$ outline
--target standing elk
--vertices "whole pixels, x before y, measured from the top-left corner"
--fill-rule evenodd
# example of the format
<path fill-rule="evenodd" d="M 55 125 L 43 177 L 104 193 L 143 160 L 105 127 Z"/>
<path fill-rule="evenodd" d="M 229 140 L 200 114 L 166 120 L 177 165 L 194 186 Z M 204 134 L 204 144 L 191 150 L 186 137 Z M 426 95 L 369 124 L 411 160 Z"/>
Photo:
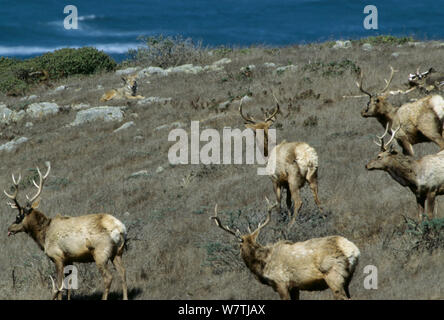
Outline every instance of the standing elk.
<path fill-rule="evenodd" d="M 239 107 L 239 111 L 242 118 L 244 119 L 245 123 L 244 123 L 246 128 L 251 128 L 256 135 L 256 130 L 264 130 L 264 134 L 263 153 L 265 157 L 268 157 L 268 131 L 269 127 L 273 124 L 276 119 L 277 112 L 280 112 L 280 107 L 278 102 L 276 98 L 273 93 L 274 98 L 276 102 L 276 108 L 270 116 L 265 116 L 264 121 L 257 121 L 248 115 L 246 116 L 243 114 L 242 109 L 243 99 L 241 99 Z"/>
<path fill-rule="evenodd" d="M 388 125 L 385 132 L 379 139 L 379 143 L 375 142 L 380 148 L 380 152 L 377 157 L 366 165 L 366 170 L 383 170 L 389 173 L 392 178 L 404 187 L 408 187 L 415 195 L 418 208 L 419 220 L 423 217 L 426 199 L 427 201 L 427 215 L 432 218 L 434 209 L 435 197 L 444 194 L 444 151 L 432 155 L 428 155 L 418 160 L 412 159 L 414 157 L 398 153 L 390 144 L 393 140 L 396 134 L 397 130 L 392 130 L 392 136 L 388 142 L 384 144 L 384 136 L 388 133 Z"/>
<path fill-rule="evenodd" d="M 361 113 L 364 118 L 371 117 L 375 117 L 381 124 L 385 128 L 388 124 L 390 128 L 400 127 L 400 131 L 397 131 L 396 140 L 402 148 L 404 154 L 409 155 L 414 155 L 413 145 L 422 142 L 433 142 L 437 144 L 441 150 L 444 149 L 443 125 L 444 115 L 444 99 L 439 95 L 430 95 L 414 102 L 403 104 L 401 107 L 397 108 L 387 101 L 389 94 L 394 94 L 401 91 L 392 92 L 388 91 L 389 86 L 393 78 L 395 71 L 391 66 L 391 73 L 390 77 L 381 93 L 375 94 L 371 94 L 362 88 L 363 74 L 361 71 L 360 81 L 357 85 L 360 91 L 369 96 L 369 101 Z"/>
<path fill-rule="evenodd" d="M 272 181 L 279 209 L 281 205 L 281 189 L 283 188 L 287 190 L 286 202 L 288 210 L 290 210 L 292 201 L 294 201 L 294 211 L 289 226 L 293 224 L 302 205 L 302 200 L 298 191 L 308 182 L 314 197 L 314 201 L 320 210 L 321 203 L 318 197 L 318 184 L 317 180 L 318 162 L 318 157 L 314 148 L 303 142 L 288 142 L 284 140 L 272 150 L 267 163 L 266 171 Z"/>
<path fill-rule="evenodd" d="M 320 291 L 331 288 L 335 299 L 351 299 L 348 287 L 359 260 L 360 250 L 351 242 L 342 236 L 332 236 L 311 239 L 303 242 L 280 241 L 264 246 L 260 245 L 257 241 L 260 230 L 270 222 L 271 211 L 276 205 L 268 207 L 267 218 L 256 230 L 248 234 L 240 235 L 239 229 L 235 232 L 223 225 L 217 215 L 217 204 L 215 210 L 215 216 L 211 217 L 221 229 L 235 236 L 240 242 L 240 250 L 243 261 L 259 282 L 272 287 L 279 294 L 281 299 L 299 300 L 299 290 L 312 291 Z"/>
<path fill-rule="evenodd" d="M 75 262 L 95 262 L 103 278 L 105 288 L 101 299 L 106 300 L 109 292 L 112 279 L 112 275 L 106 266 L 110 259 L 121 277 L 123 292 L 123 299 L 128 300 L 125 270 L 123 265 L 122 258 L 126 236 L 126 229 L 124 224 L 112 215 L 102 213 L 73 217 L 57 215 L 53 218 L 49 218 L 37 209 L 44 182 L 50 171 L 50 163 L 47 162 L 48 170 L 44 176 L 37 167 L 38 176 L 40 180 L 38 185 L 33 179 L 34 184 L 37 188 L 37 193 L 31 198 L 26 196 L 28 200 L 25 206 L 21 206 L 16 198 L 19 190 L 20 174 L 17 181 L 12 174 L 14 193 L 9 195 L 5 190 L 4 194 L 14 202 L 7 202 L 11 208 L 19 210 L 15 222 L 8 227 L 8 236 L 21 232 L 26 232 L 55 264 L 57 275 L 56 280 L 58 289 L 54 293 L 53 299 L 57 296 L 61 301 L 63 287 L 64 267 Z"/>

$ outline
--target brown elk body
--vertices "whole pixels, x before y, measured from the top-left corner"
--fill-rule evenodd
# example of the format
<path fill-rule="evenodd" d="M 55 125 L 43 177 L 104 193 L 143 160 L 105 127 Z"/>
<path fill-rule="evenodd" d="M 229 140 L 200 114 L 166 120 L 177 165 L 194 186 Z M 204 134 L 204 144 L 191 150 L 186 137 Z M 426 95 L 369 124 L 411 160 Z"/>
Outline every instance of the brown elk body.
<path fill-rule="evenodd" d="M 423 216 L 427 201 L 427 215 L 432 218 L 434 209 L 435 197 L 444 194 L 444 151 L 431 155 L 427 155 L 416 161 L 412 156 L 402 154 L 398 152 L 391 146 L 387 148 L 392 141 L 396 132 L 392 130 L 392 137 L 388 143 L 384 144 L 383 138 L 388 130 L 382 137 L 379 137 L 380 141 L 381 150 L 376 159 L 369 162 L 366 166 L 366 170 L 382 170 L 388 172 L 393 179 L 403 186 L 409 188 L 415 195 L 418 208 L 419 220 Z"/>
<path fill-rule="evenodd" d="M 269 146 L 268 141 L 268 131 L 271 125 L 275 122 L 277 113 L 281 111 L 280 110 L 279 104 L 275 96 L 276 104 L 276 108 L 270 116 L 265 117 L 264 121 L 257 121 L 253 119 L 253 118 L 249 116 L 245 116 L 242 111 L 243 98 L 241 99 L 239 108 L 240 116 L 244 119 L 245 123 L 245 127 L 253 130 L 255 134 L 257 130 L 264 130 L 264 137 L 263 146 L 261 146 L 263 151 L 264 157 L 268 157 L 268 150 Z"/>
<path fill-rule="evenodd" d="M 293 199 L 294 202 L 294 210 L 290 225 L 293 224 L 302 205 L 302 200 L 298 191 L 308 182 L 316 204 L 319 208 L 321 203 L 318 197 L 318 173 L 318 157 L 314 148 L 303 142 L 287 142 L 284 140 L 272 150 L 271 154 L 268 160 L 266 170 L 272 181 L 279 208 L 281 204 L 281 196 L 282 188 L 287 189 L 287 196 L 286 201 L 287 207 L 289 210 Z"/>
<path fill-rule="evenodd" d="M 127 290 L 125 270 L 123 265 L 122 258 L 126 236 L 126 229 L 123 223 L 111 215 L 107 214 L 93 214 L 75 217 L 71 217 L 58 215 L 51 219 L 37 209 L 39 201 L 38 199 L 42 190 L 43 183 L 50 171 L 50 166 L 47 173 L 43 177 L 38 169 L 40 180 L 39 186 L 34 182 L 38 189 L 37 194 L 29 200 L 23 208 L 18 202 L 17 197 L 20 176 L 17 182 L 13 176 L 15 193 L 11 195 L 5 192 L 5 194 L 14 201 L 7 203 L 13 208 L 19 211 L 15 222 L 8 227 L 8 236 L 21 232 L 26 232 L 55 264 L 57 275 L 56 279 L 57 285 L 53 298 L 62 299 L 64 267 L 75 262 L 95 262 L 103 278 L 105 288 L 101 299 L 107 299 L 112 279 L 112 275 L 106 265 L 111 260 L 119 274 L 122 282 L 123 292 L 123 299 L 127 299 Z"/>
<path fill-rule="evenodd" d="M 260 245 L 257 240 L 260 231 L 270 220 L 271 207 L 269 208 L 266 221 L 250 234 L 240 235 L 240 231 L 234 232 L 222 225 L 217 215 L 217 207 L 216 205 L 214 219 L 219 227 L 237 237 L 240 242 L 240 250 L 243 261 L 259 282 L 272 287 L 278 293 L 282 299 L 299 299 L 299 290 L 320 291 L 331 288 L 335 299 L 349 299 L 350 295 L 348 287 L 360 257 L 360 251 L 352 242 L 341 236 L 332 236 L 312 239 L 302 242 L 279 241 L 265 246 Z"/>
<path fill-rule="evenodd" d="M 369 101 L 360 114 L 364 117 L 375 117 L 381 124 L 384 128 L 389 124 L 389 128 L 400 128 L 396 135 L 396 140 L 401 147 L 404 154 L 410 155 L 414 155 L 413 145 L 418 143 L 427 142 L 433 142 L 437 144 L 440 149 L 444 149 L 443 125 L 444 117 L 444 99 L 439 95 L 430 95 L 413 102 L 404 104 L 398 108 L 392 105 L 388 100 L 389 93 L 388 88 L 395 72 L 392 67 L 392 72 L 389 80 L 386 86 L 380 94 L 373 95 L 362 89 L 362 73 L 361 80 L 358 86 L 362 92 L 369 96 Z"/>
<path fill-rule="evenodd" d="M 130 100 L 139 99 L 144 99 L 145 97 L 137 94 L 137 75 L 133 75 L 121 78 L 125 85 L 121 88 L 115 89 L 110 90 L 103 94 L 100 100 L 102 102 L 111 100 L 132 99 Z"/>

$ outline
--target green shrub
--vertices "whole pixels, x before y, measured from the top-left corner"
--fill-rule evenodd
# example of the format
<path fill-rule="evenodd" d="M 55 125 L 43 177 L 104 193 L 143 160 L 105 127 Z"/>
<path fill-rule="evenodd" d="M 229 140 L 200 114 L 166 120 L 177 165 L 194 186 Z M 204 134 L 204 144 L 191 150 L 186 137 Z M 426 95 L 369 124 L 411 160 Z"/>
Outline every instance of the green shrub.
<path fill-rule="evenodd" d="M 427 219 L 421 222 L 418 222 L 412 219 L 408 218 L 404 216 L 406 227 L 405 233 L 409 236 L 412 245 L 411 249 L 416 250 L 426 250 L 431 251 L 435 249 L 444 247 L 444 218 L 439 218 Z"/>
<path fill-rule="evenodd" d="M 116 68 L 116 64 L 114 60 L 103 52 L 91 47 L 85 47 L 77 49 L 67 48 L 54 51 L 37 57 L 24 60 L 5 58 L 0 58 L 0 91 L 9 95 L 22 95 L 32 86 L 42 80 L 56 79 L 79 74 L 86 75 L 104 71 L 111 71 Z"/>
<path fill-rule="evenodd" d="M 91 47 L 84 47 L 77 49 L 65 48 L 49 53 L 47 53 L 39 57 L 32 59 L 37 66 L 42 69 L 48 71 L 51 79 L 56 79 L 72 75 L 81 74 L 85 75 L 105 71 L 113 71 L 116 67 L 116 63 L 113 59 L 103 52 Z"/>
<path fill-rule="evenodd" d="M 128 52 L 129 59 L 136 64 L 155 66 L 165 68 L 176 66 L 188 63 L 197 63 L 201 62 L 205 51 L 203 50 L 201 42 L 194 43 L 191 38 L 184 38 L 181 36 L 169 36 L 157 35 L 159 36 L 141 37 L 143 45 L 137 49 L 130 49 Z"/>
<path fill-rule="evenodd" d="M 414 41 L 413 37 L 398 37 L 390 35 L 381 35 L 379 36 L 371 36 L 369 37 L 356 40 L 359 44 L 368 43 L 374 45 L 389 44 L 394 45 L 405 44 L 405 43 Z"/>

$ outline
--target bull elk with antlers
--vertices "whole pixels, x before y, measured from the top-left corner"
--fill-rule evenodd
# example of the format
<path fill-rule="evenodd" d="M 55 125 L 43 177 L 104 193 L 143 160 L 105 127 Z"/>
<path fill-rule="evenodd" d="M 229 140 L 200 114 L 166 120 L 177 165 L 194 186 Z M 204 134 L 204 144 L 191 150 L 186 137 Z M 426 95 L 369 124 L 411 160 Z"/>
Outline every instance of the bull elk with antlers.
<path fill-rule="evenodd" d="M 15 221 L 8 228 L 8 236 L 21 232 L 26 232 L 55 264 L 57 275 L 56 279 L 57 285 L 53 298 L 57 296 L 60 301 L 62 297 L 64 266 L 77 262 L 95 262 L 103 278 L 105 288 L 101 299 L 107 299 L 112 279 L 112 275 L 106 266 L 110 259 L 120 275 L 123 289 L 123 299 L 128 299 L 125 271 L 122 261 L 122 257 L 126 236 L 126 229 L 123 223 L 111 215 L 107 214 L 94 214 L 72 217 L 58 215 L 53 218 L 49 218 L 37 209 L 44 182 L 50 171 L 50 163 L 47 162 L 48 170 L 43 176 L 38 168 L 39 184 L 32 180 L 37 189 L 37 193 L 33 197 L 29 198 L 25 206 L 20 205 L 17 199 L 21 175 L 17 180 L 12 174 L 14 193 L 9 195 L 5 190 L 5 195 L 13 201 L 7 204 L 18 211 Z"/>
<path fill-rule="evenodd" d="M 284 140 L 273 149 L 267 163 L 266 171 L 272 181 L 279 209 L 281 205 L 281 192 L 283 187 L 287 192 L 286 203 L 289 211 L 294 200 L 294 209 L 293 216 L 290 220 L 289 227 L 293 224 L 302 205 L 302 202 L 299 191 L 307 181 L 313 194 L 314 200 L 319 209 L 322 210 L 320 207 L 321 203 L 318 197 L 318 183 L 317 179 L 318 165 L 318 156 L 314 148 L 303 142 L 288 142 Z"/>
<path fill-rule="evenodd" d="M 396 133 L 400 128 L 396 130 L 392 130 L 392 135 L 388 142 L 384 143 L 384 138 L 388 131 L 389 127 L 388 124 L 385 133 L 379 138 L 380 143 L 375 143 L 381 148 L 377 158 L 369 162 L 366 166 L 366 170 L 383 170 L 389 173 L 391 177 L 404 187 L 408 187 L 415 195 L 418 208 L 419 219 L 423 218 L 426 200 L 427 202 L 427 215 L 432 218 L 434 209 L 435 197 L 444 194 L 444 151 L 431 155 L 427 155 L 417 161 L 411 156 L 401 154 L 396 151 L 391 143 L 395 137 Z"/>
<path fill-rule="evenodd" d="M 279 294 L 281 299 L 288 299 L 299 300 L 299 290 L 312 291 L 320 291 L 331 288 L 335 299 L 349 299 L 350 295 L 348 287 L 360 256 L 360 250 L 351 242 L 342 236 L 332 236 L 312 239 L 302 242 L 279 241 L 265 246 L 260 245 L 257 241 L 260 231 L 270 222 L 272 209 L 277 205 L 269 206 L 266 219 L 255 231 L 242 235 L 239 230 L 235 232 L 223 225 L 217 215 L 217 204 L 215 210 L 215 214 L 212 218 L 221 229 L 235 236 L 240 242 L 240 250 L 243 261 L 259 282 L 272 287 Z"/>
<path fill-rule="evenodd" d="M 387 125 L 391 128 L 400 127 L 395 138 L 402 148 L 404 154 L 409 155 L 414 155 L 413 145 L 422 142 L 433 142 L 437 144 L 441 150 L 444 149 L 443 125 L 444 115 L 444 99 L 439 95 L 430 95 L 414 102 L 403 104 L 401 107 L 397 108 L 387 101 L 389 94 L 406 93 L 412 90 L 402 91 L 387 91 L 393 78 L 395 71 L 391 66 L 391 73 L 390 77 L 381 93 L 376 94 L 372 94 L 362 88 L 363 74 L 361 71 L 360 81 L 357 85 L 361 92 L 369 97 L 369 101 L 360 114 L 364 117 L 375 117 L 385 129 Z"/>
<path fill-rule="evenodd" d="M 263 153 L 265 157 L 268 157 L 268 130 L 273 123 L 275 122 L 277 113 L 280 112 L 280 107 L 277 98 L 273 95 L 276 102 L 276 107 L 274 111 L 269 116 L 265 116 L 265 119 L 262 121 L 257 121 L 253 118 L 248 115 L 246 116 L 243 114 L 242 109 L 243 99 L 241 99 L 239 107 L 239 111 L 242 118 L 244 119 L 245 123 L 244 123 L 246 128 L 251 128 L 256 135 L 256 130 L 263 130 L 264 134 Z"/>

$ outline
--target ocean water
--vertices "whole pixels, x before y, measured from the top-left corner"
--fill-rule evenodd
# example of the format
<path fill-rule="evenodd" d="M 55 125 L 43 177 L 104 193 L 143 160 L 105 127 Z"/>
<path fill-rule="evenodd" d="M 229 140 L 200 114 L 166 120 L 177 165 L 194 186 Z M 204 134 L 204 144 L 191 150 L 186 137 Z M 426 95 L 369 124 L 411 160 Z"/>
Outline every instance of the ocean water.
<path fill-rule="evenodd" d="M 28 0 L 14 1 L 0 0 L 0 56 L 5 56 L 25 58 L 64 47 L 94 46 L 110 54 L 119 61 L 125 58 L 127 50 L 141 45 L 140 36 L 163 35 L 180 35 L 201 41 L 205 46 L 247 46 L 257 44 L 281 46 L 338 39 L 352 39 L 374 35 L 387 34 L 399 36 L 413 36 L 422 40 L 444 39 L 444 0 L 388 0 L 382 1 L 362 0 L 152 0 L 140 1 L 93 0 L 67 0 L 63 1 L 49 0 Z M 363 23 L 365 17 L 364 8 L 368 4 L 377 6 L 378 14 L 378 30 L 368 30 L 364 28 Z M 76 5 L 78 12 L 78 29 L 66 30 L 62 24 L 67 15 L 63 12 L 65 5 Z"/>

